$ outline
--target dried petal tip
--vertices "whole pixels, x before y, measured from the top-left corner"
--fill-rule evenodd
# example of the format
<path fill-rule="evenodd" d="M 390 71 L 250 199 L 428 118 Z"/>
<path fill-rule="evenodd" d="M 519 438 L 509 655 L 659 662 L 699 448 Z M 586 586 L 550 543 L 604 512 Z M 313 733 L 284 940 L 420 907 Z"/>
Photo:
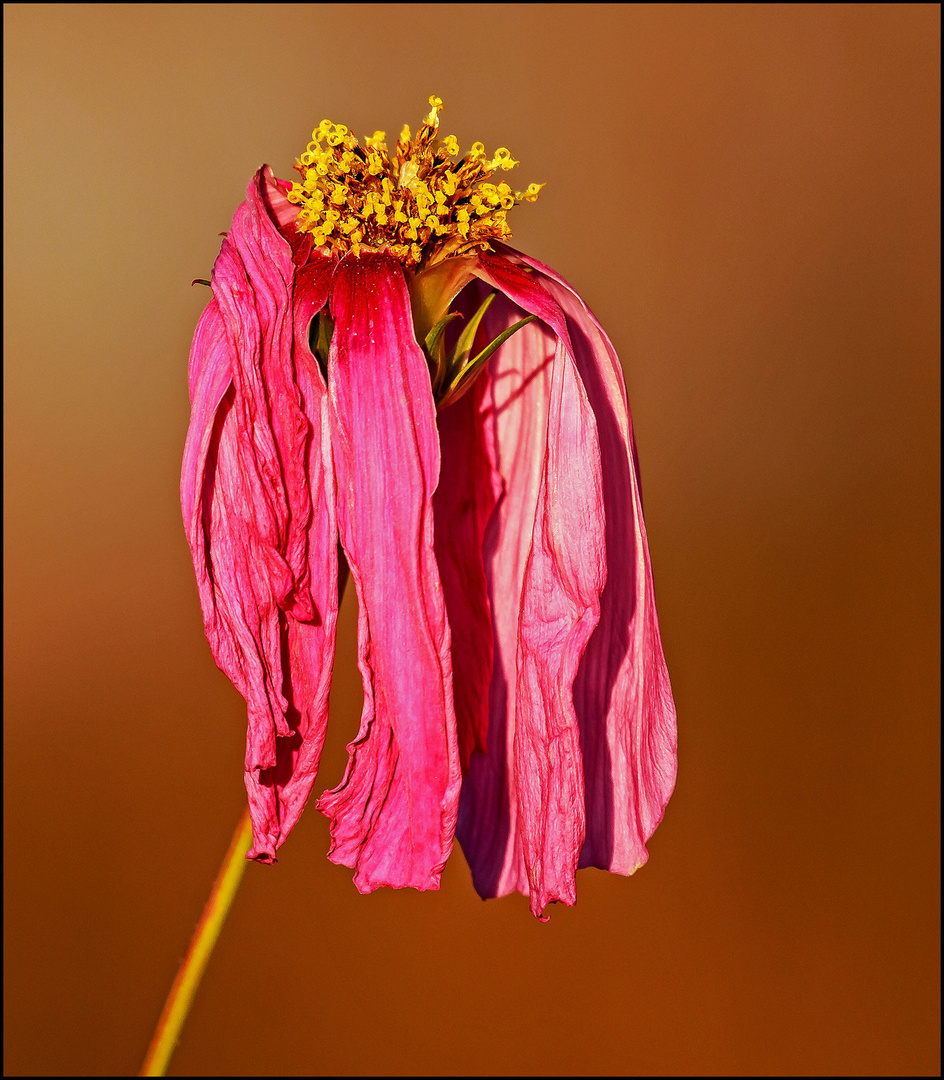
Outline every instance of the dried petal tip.
<path fill-rule="evenodd" d="M 439 139 L 439 113 L 443 108 L 442 98 L 430 96 L 430 110 L 413 140 L 409 127 L 404 125 L 391 158 L 382 130 L 366 137 L 362 147 L 346 127 L 323 119 L 295 166 L 303 180 L 293 184 L 287 200 L 300 207 L 296 223 L 297 230 L 313 234 L 315 247 L 325 247 L 338 254 L 360 254 L 361 249 L 388 250 L 410 269 L 479 250 L 489 250 L 492 241 L 510 238 L 506 212 L 521 201 L 534 202 L 544 184 L 531 184 L 524 192 L 514 191 L 506 182 L 488 182 L 496 168 L 506 172 L 519 164 L 503 146 L 489 159 L 481 142 L 474 143 L 470 152 L 457 163 L 449 159 L 459 156 L 459 143 L 453 134 Z"/>

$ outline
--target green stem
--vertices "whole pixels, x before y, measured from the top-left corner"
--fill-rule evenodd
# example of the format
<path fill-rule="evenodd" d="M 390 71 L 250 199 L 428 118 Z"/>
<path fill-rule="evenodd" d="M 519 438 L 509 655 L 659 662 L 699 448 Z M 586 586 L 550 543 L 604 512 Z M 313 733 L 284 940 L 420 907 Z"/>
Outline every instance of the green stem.
<path fill-rule="evenodd" d="M 164 1076 L 205 968 L 220 933 L 245 870 L 247 853 L 251 843 L 251 822 L 248 809 L 243 813 L 190 944 L 170 990 L 139 1076 Z"/>

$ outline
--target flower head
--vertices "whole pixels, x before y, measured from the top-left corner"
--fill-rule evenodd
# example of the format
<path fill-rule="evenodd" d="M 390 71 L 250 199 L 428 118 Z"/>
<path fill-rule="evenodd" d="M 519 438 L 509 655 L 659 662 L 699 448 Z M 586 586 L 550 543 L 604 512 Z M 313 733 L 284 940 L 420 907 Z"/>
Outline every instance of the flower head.
<path fill-rule="evenodd" d="M 543 185 L 531 184 L 525 192 L 515 192 L 504 180 L 497 184 L 489 182 L 495 170 L 508 171 L 518 164 L 507 149 L 501 146 L 490 159 L 479 141 L 458 163 L 450 160 L 458 156 L 459 145 L 454 135 L 439 139 L 439 111 L 444 107 L 441 98 L 430 96 L 430 110 L 413 139 L 408 126 L 404 126 L 391 157 L 382 130 L 366 137 L 362 147 L 346 126 L 322 120 L 295 166 L 302 178 L 286 195 L 289 202 L 300 207 L 295 224 L 299 232 L 312 234 L 314 244 L 341 255 L 366 249 L 387 250 L 409 268 L 488 248 L 492 240 L 508 238 L 507 211 L 522 200 L 534 201 Z"/>
<path fill-rule="evenodd" d="M 457 141 L 438 138 L 439 98 L 413 139 L 405 127 L 391 157 L 380 131 L 359 146 L 346 128 L 323 121 L 298 163 L 300 184 L 276 180 L 265 166 L 254 177 L 213 269 L 213 296 L 196 329 L 190 367 L 192 418 L 183 462 L 182 503 L 209 641 L 215 658 L 248 702 L 246 776 L 255 839 L 249 857 L 272 862 L 312 792 L 325 732 L 340 579 L 349 565 L 359 604 L 359 662 L 364 684 L 364 713 L 342 782 L 317 800 L 331 822 L 331 860 L 350 867 L 362 892 L 384 885 L 435 888 L 457 835 L 483 898 L 521 890 L 539 917 L 549 902 L 573 903 L 578 865 L 631 873 L 646 860 L 646 842 L 661 818 L 675 778 L 675 714 L 658 631 L 634 444 L 621 369 L 611 343 L 578 295 L 554 271 L 507 246 L 506 211 L 540 189 L 513 192 L 489 178 L 515 163 L 504 149 L 489 158 L 480 143 L 455 164 Z"/>

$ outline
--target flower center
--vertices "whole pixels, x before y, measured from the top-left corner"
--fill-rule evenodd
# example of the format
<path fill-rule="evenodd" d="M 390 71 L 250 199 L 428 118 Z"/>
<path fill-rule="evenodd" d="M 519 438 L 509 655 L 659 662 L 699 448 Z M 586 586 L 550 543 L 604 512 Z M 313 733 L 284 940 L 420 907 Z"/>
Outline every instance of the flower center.
<path fill-rule="evenodd" d="M 364 138 L 363 147 L 345 126 L 323 120 L 295 166 L 303 181 L 294 183 L 287 199 L 300 207 L 296 225 L 300 232 L 312 232 L 315 245 L 339 254 L 359 254 L 362 247 L 389 251 L 411 269 L 423 264 L 424 268 L 445 258 L 489 249 L 491 241 L 512 236 L 506 220 L 507 211 L 523 200 L 534 202 L 544 184 L 532 184 L 523 192 L 515 192 L 505 181 L 495 184 L 488 181 L 496 169 L 507 171 L 519 164 L 503 146 L 490 159 L 479 141 L 458 162 L 458 142 L 453 135 L 438 139 L 441 99 L 433 95 L 429 100 L 431 108 L 414 138 L 405 124 L 391 159 L 382 130 Z"/>

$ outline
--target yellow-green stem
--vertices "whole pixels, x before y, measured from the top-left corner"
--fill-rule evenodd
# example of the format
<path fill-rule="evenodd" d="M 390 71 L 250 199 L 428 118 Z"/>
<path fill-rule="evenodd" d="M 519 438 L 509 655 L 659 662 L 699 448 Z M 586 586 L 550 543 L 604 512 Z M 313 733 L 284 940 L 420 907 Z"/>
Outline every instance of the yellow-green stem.
<path fill-rule="evenodd" d="M 221 931 L 246 866 L 246 857 L 251 841 L 251 823 L 247 808 L 241 818 L 221 867 L 202 915 L 170 991 L 139 1076 L 165 1076 L 167 1067 L 207 963 Z"/>

